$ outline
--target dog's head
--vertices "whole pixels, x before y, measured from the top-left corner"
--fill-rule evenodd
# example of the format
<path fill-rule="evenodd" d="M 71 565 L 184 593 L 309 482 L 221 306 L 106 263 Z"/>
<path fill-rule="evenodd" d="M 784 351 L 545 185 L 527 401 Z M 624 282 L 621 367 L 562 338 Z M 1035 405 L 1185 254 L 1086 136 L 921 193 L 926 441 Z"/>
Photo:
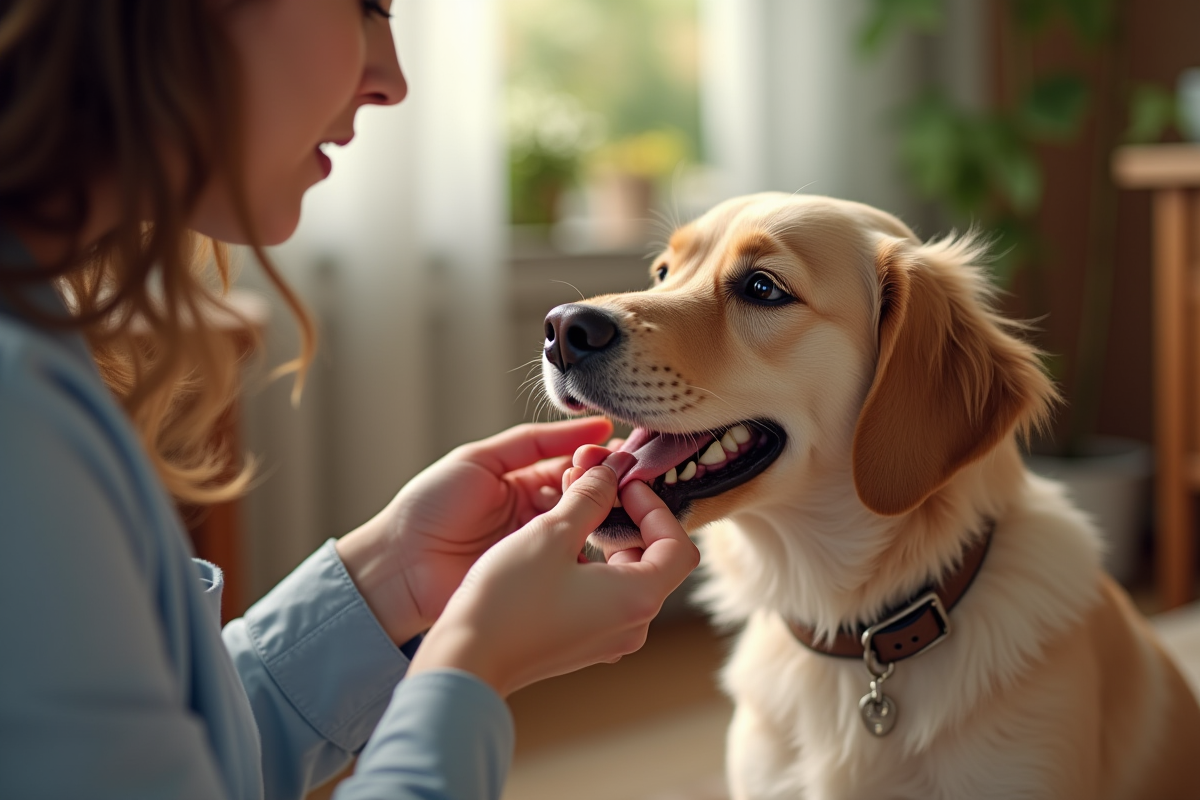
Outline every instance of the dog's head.
<path fill-rule="evenodd" d="M 635 426 L 623 449 L 633 452 L 639 461 L 625 479 L 649 482 L 688 529 L 802 493 L 813 474 L 845 474 L 863 507 L 889 517 L 910 512 L 1014 431 L 1040 422 L 1055 394 L 1033 351 L 991 310 L 988 284 L 976 263 L 981 251 L 965 239 L 923 245 L 896 218 L 864 205 L 820 197 L 764 194 L 730 200 L 675 233 L 651 267 L 652 285 L 647 291 L 603 296 L 555 308 L 547 318 L 543 379 L 552 399 L 568 413 L 599 412 Z M 619 507 L 596 534 L 616 544 L 638 535 Z"/>

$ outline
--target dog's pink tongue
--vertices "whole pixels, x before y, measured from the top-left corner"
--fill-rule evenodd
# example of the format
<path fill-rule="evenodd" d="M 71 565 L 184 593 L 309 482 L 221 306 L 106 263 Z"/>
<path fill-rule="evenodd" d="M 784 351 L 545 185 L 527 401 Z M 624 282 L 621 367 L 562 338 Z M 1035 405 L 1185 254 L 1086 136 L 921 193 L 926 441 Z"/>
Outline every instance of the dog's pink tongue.
<path fill-rule="evenodd" d="M 621 482 L 622 487 L 632 480 L 641 480 L 649 483 L 705 446 L 714 438 L 708 434 L 679 435 L 655 432 L 641 428 L 635 428 L 620 449 L 633 454 L 637 460 L 636 464 L 624 477 Z"/>

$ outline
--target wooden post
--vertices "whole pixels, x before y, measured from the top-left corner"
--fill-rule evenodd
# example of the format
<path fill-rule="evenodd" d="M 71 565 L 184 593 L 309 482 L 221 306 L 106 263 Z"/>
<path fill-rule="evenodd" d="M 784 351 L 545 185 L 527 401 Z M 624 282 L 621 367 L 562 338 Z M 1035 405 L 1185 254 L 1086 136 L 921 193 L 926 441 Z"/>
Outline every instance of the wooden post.
<path fill-rule="evenodd" d="M 1200 250 L 1200 157 L 1200 146 L 1193 144 L 1122 146 L 1113 154 L 1113 174 L 1118 186 L 1129 189 L 1147 189 L 1153 193 L 1153 281 L 1156 480 L 1156 579 L 1164 610 L 1182 605 L 1192 600 L 1197 559 L 1193 524 L 1192 493 L 1200 490 Z"/>
<path fill-rule="evenodd" d="M 1186 313 L 1190 296 L 1186 252 L 1187 222 L 1187 196 L 1183 189 L 1173 188 L 1156 191 L 1154 201 L 1154 264 L 1156 421 L 1156 446 L 1158 450 L 1157 501 L 1160 531 L 1158 539 L 1156 570 L 1164 604 L 1169 608 L 1184 604 L 1191 599 L 1194 566 L 1190 482 L 1186 467 L 1187 428 L 1188 424 L 1186 380 L 1188 373 Z"/>

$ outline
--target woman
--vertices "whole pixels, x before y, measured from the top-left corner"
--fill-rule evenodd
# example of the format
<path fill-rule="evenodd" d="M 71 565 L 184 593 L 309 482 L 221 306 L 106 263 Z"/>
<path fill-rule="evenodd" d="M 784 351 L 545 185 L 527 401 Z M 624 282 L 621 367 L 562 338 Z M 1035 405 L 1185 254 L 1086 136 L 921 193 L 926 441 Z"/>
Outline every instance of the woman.
<path fill-rule="evenodd" d="M 0 586 L 0 797 L 298 798 L 361 752 L 356 774 L 339 788 L 339 797 L 498 797 L 511 754 L 513 726 L 502 697 L 528 683 L 637 650 L 664 597 L 695 567 L 699 555 L 661 501 L 641 482 L 621 490 L 621 501 L 642 530 L 645 548 L 618 553 L 608 564 L 577 563 L 580 546 L 611 506 L 631 457 L 599 446 L 612 432 L 604 419 L 520 427 L 455 451 L 414 479 L 377 518 L 322 548 L 240 619 L 219 630 L 220 570 L 192 560 L 172 499 L 206 503 L 244 490 L 249 471 L 228 480 L 229 454 L 212 451 L 209 433 L 235 388 L 236 366 L 229 344 L 206 328 L 228 274 L 222 243 L 248 244 L 294 311 L 305 335 L 301 371 L 312 351 L 311 325 L 261 249 L 292 235 L 304 192 L 330 172 L 320 144 L 349 140 L 359 107 L 399 103 L 406 91 L 387 21 L 391 0 L 0 0 L 0 514 L 0 545 L 9 574 Z"/>

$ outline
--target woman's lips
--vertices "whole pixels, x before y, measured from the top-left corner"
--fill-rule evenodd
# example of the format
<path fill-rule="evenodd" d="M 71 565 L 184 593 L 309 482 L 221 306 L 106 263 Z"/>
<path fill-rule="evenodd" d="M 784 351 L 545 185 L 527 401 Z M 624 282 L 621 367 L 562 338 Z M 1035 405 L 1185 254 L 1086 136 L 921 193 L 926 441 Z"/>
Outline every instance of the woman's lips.
<path fill-rule="evenodd" d="M 322 174 L 322 179 L 328 178 L 332 170 L 332 161 L 319 147 L 315 150 L 317 162 Z"/>

